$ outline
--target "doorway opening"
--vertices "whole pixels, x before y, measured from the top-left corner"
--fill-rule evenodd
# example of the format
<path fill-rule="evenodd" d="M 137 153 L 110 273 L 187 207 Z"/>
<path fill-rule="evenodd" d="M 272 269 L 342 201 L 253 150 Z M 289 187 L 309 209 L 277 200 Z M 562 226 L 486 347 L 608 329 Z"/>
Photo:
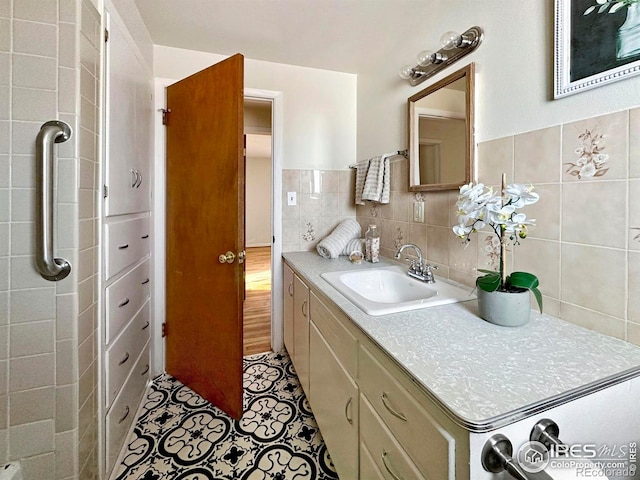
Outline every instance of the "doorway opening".
<path fill-rule="evenodd" d="M 272 100 L 246 97 L 244 103 L 244 128 L 246 149 L 245 158 L 245 248 L 247 253 L 245 263 L 245 285 L 243 350 L 244 356 L 272 351 L 272 245 L 274 234 L 272 230 L 273 206 L 272 197 L 273 187 L 272 114 Z"/>

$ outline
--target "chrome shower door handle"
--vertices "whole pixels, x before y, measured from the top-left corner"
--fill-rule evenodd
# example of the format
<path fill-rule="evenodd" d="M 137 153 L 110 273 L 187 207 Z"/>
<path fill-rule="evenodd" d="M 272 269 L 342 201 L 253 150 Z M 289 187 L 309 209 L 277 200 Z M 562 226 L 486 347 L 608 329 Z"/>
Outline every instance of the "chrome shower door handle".
<path fill-rule="evenodd" d="M 71 138 L 72 131 L 69 125 L 64 122 L 53 120 L 43 124 L 36 138 L 36 171 L 37 181 L 36 208 L 37 212 L 36 227 L 36 267 L 43 278 L 50 281 L 58 281 L 67 277 L 71 270 L 71 265 L 64 258 L 54 258 L 53 249 L 53 195 L 54 143 L 63 143 Z"/>

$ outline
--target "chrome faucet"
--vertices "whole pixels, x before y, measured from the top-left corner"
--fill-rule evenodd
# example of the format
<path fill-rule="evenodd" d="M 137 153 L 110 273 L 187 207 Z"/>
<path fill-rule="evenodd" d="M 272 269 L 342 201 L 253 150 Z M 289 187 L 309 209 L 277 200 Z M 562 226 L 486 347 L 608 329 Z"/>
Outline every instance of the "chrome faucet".
<path fill-rule="evenodd" d="M 415 252 L 418 258 L 415 260 L 411 259 L 409 269 L 407 273 L 410 276 L 426 283 L 435 283 L 435 279 L 433 274 L 432 269 L 437 269 L 438 267 L 427 263 L 423 259 L 421 250 L 417 245 L 410 243 L 404 244 L 399 248 L 394 257 L 396 259 L 400 259 L 402 252 L 407 248 L 412 248 Z"/>

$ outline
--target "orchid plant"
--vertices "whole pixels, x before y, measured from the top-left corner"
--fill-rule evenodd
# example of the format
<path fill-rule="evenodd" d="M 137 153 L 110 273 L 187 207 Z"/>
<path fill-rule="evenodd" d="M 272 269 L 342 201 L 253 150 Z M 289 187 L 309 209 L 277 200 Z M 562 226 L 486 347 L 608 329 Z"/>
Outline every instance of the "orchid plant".
<path fill-rule="evenodd" d="M 506 275 L 506 252 L 508 244 L 518 245 L 521 239 L 526 238 L 529 226 L 535 225 L 535 219 L 528 219 L 524 213 L 519 213 L 518 210 L 539 200 L 539 195 L 533 191 L 533 187 L 520 184 L 507 184 L 503 173 L 501 193 L 481 183 L 470 183 L 461 187 L 456 205 L 457 209 L 458 224 L 453 227 L 453 231 L 466 245 L 470 242 L 472 234 L 489 227 L 493 230 L 501 245 L 500 253 L 499 272 L 479 269 L 484 275 L 475 280 L 477 287 L 488 292 L 498 291 L 509 292 L 521 291 L 526 288 L 533 293 L 542 313 L 542 295 L 538 289 L 539 281 L 534 275 L 526 272 L 514 272 L 510 275 Z"/>

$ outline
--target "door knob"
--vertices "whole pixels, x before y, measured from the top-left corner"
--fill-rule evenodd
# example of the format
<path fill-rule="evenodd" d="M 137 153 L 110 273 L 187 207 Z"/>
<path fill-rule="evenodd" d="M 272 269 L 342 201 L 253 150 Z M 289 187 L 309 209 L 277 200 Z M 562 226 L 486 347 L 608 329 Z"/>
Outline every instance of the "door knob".
<path fill-rule="evenodd" d="M 243 250 L 238 253 L 238 263 L 244 263 L 244 259 L 246 258 L 246 252 L 247 251 Z"/>
<path fill-rule="evenodd" d="M 219 255 L 219 262 L 223 264 L 225 263 L 229 263 L 230 264 L 234 262 L 235 258 L 235 254 L 231 251 L 227 251 L 226 254 L 223 254 Z"/>

